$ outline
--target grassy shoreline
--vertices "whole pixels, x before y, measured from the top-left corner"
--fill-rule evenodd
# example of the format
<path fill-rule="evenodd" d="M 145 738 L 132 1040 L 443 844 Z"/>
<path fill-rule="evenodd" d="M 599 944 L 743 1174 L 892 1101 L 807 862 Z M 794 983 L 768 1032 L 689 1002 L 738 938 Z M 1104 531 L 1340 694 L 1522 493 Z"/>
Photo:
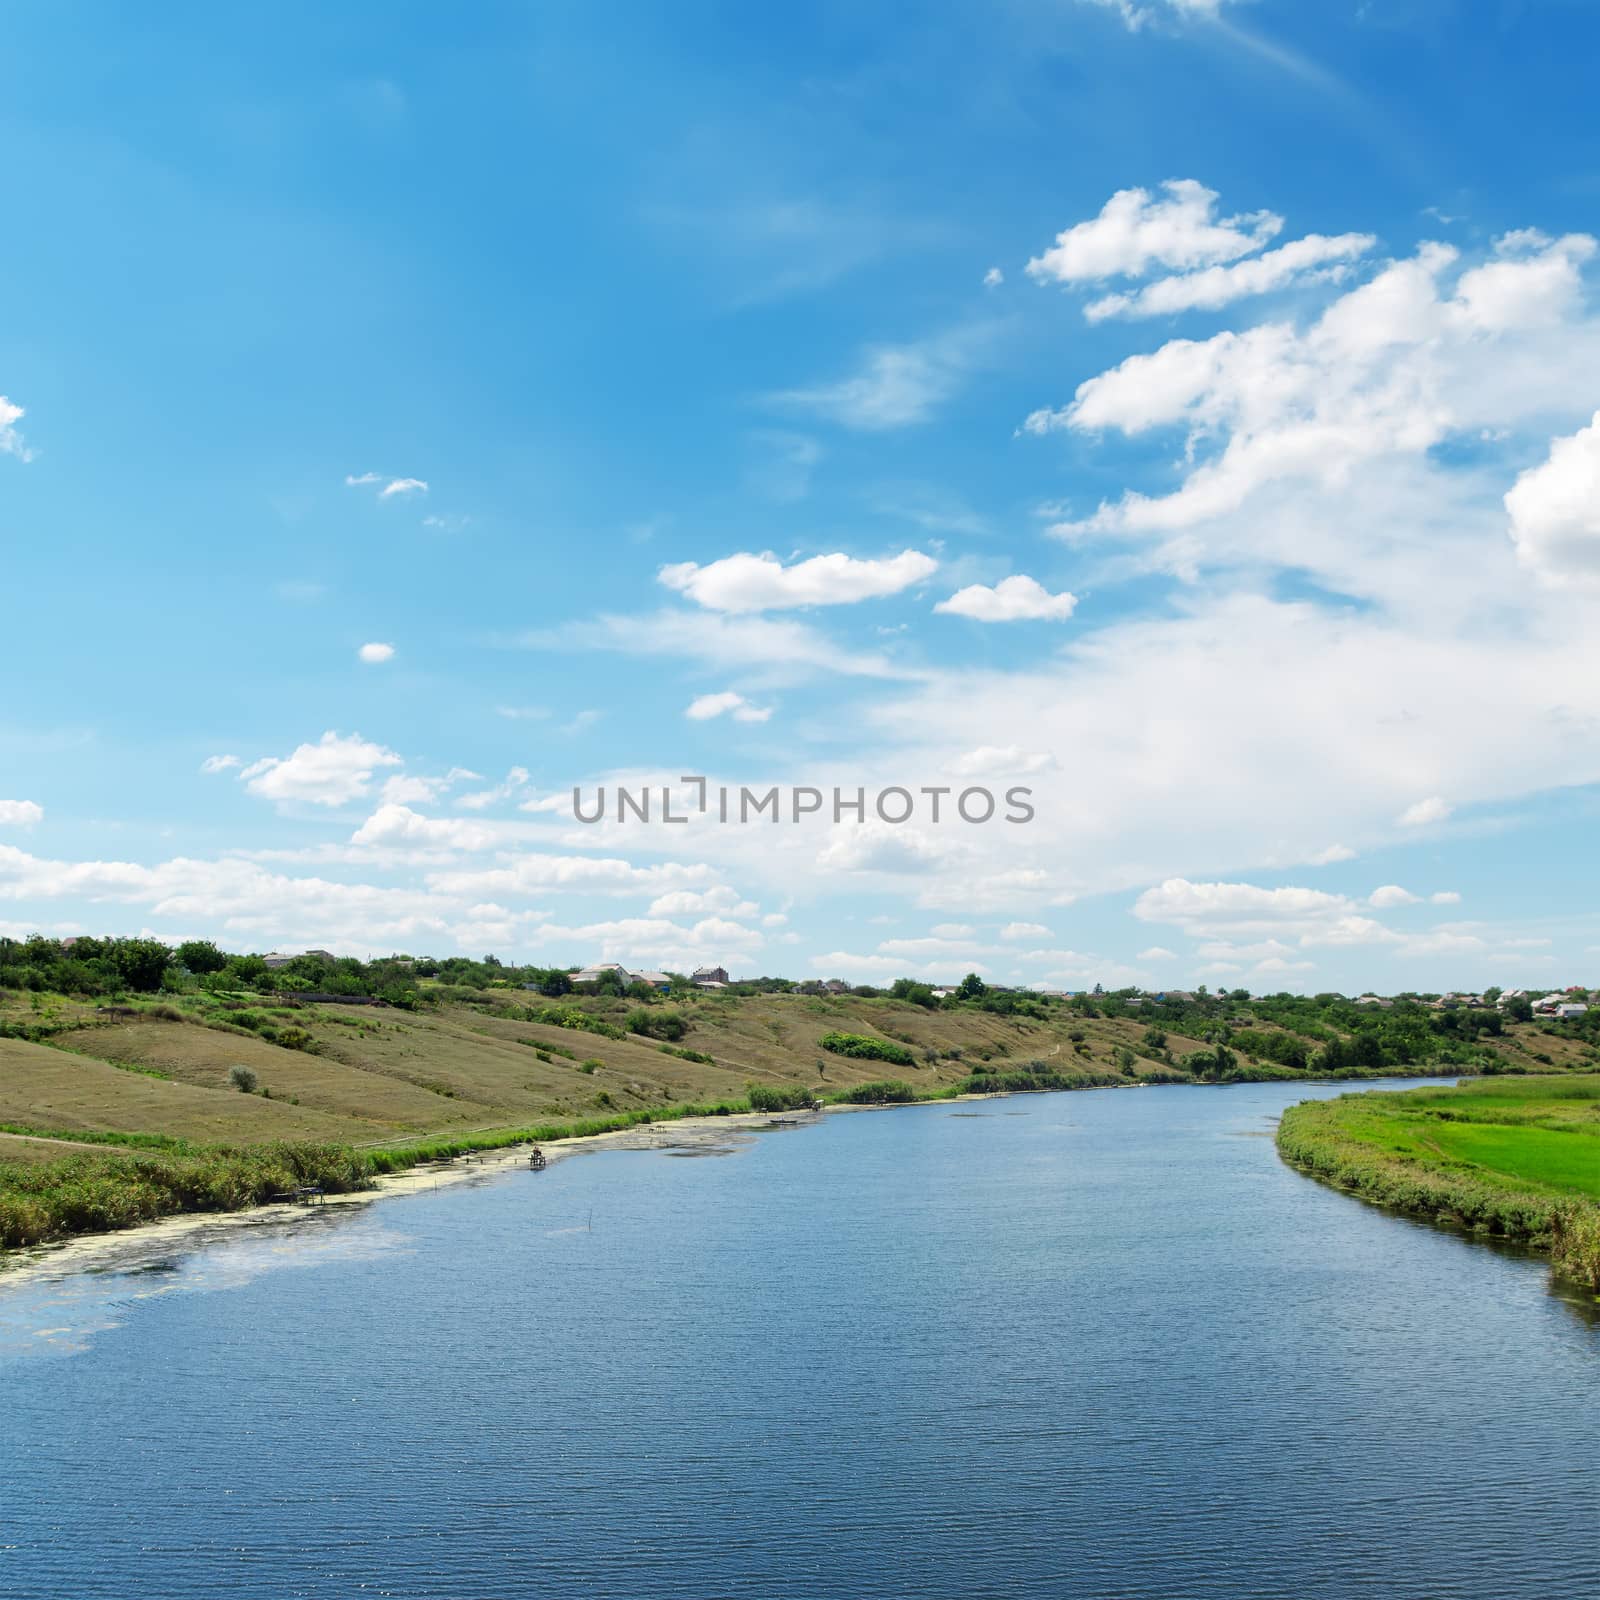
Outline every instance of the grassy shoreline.
<path fill-rule="evenodd" d="M 1600 1295 L 1600 1076 L 1567 1078 L 1483 1079 L 1452 1088 L 1367 1093 L 1296 1104 L 1284 1113 L 1277 1132 L 1277 1149 L 1289 1165 L 1370 1202 L 1490 1237 L 1523 1244 L 1546 1256 L 1557 1275 Z"/>
<path fill-rule="evenodd" d="M 209 1144 L 152 1134 L 58 1133 L 27 1125 L 5 1124 L 3 1130 L 38 1142 L 58 1141 L 73 1153 L 28 1164 L 0 1160 L 0 1270 L 11 1251 L 128 1229 L 177 1216 L 232 1213 L 268 1204 L 274 1195 L 310 1184 L 336 1195 L 372 1190 L 376 1180 L 429 1163 L 532 1143 L 553 1144 L 688 1119 L 726 1117 L 793 1109 L 812 1103 L 812 1094 L 752 1084 L 745 1096 L 706 1103 L 689 1102 L 597 1116 L 357 1144 L 282 1141 L 252 1146 Z M 871 1081 L 828 1092 L 823 1104 L 866 1106 L 929 1103 L 975 1096 L 1194 1083 L 1177 1075 L 1155 1075 L 1133 1080 L 1112 1073 L 1015 1070 L 974 1074 L 952 1083 L 923 1087 L 892 1079 Z M 1329 1081 L 1279 1070 L 1230 1081 Z"/>

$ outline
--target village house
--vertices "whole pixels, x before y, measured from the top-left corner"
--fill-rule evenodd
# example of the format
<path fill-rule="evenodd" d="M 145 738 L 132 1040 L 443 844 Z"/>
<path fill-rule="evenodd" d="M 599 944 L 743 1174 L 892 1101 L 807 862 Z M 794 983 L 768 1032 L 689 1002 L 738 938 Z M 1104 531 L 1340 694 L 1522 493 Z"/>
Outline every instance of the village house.
<path fill-rule="evenodd" d="M 1557 1020 L 1576 1020 L 1588 1014 L 1589 1006 L 1584 1002 L 1567 1002 L 1557 1005 L 1554 1014 Z"/>
<path fill-rule="evenodd" d="M 712 988 L 726 987 L 731 981 L 727 970 L 720 966 L 699 967 L 691 974 L 691 982 L 695 987 Z"/>
<path fill-rule="evenodd" d="M 300 953 L 270 952 L 263 957 L 264 963 L 269 970 L 281 968 L 303 956 L 331 962 L 336 959 L 331 952 L 321 949 L 309 949 Z"/>

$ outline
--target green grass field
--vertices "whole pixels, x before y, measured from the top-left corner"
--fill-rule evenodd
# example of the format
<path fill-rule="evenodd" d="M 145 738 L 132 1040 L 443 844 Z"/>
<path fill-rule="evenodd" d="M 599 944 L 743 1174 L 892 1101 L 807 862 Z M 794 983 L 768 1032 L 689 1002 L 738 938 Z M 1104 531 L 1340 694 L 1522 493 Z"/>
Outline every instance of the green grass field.
<path fill-rule="evenodd" d="M 1365 1093 L 1297 1105 L 1284 1114 L 1278 1133 L 1279 1149 L 1292 1164 L 1374 1201 L 1545 1249 L 1560 1273 L 1600 1291 L 1600 1075 L 1579 1077 L 1488 1078 L 1445 1089 Z"/>

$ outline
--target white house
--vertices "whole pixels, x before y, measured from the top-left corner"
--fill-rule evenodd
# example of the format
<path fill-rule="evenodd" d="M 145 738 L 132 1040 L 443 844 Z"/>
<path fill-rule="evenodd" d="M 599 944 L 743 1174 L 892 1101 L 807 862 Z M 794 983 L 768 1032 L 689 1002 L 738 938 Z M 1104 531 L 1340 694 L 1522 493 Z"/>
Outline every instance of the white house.
<path fill-rule="evenodd" d="M 1557 1020 L 1573 1020 L 1583 1017 L 1588 1013 L 1589 1007 L 1586 1003 L 1576 1002 L 1568 1002 L 1557 1005 L 1554 1014 Z"/>

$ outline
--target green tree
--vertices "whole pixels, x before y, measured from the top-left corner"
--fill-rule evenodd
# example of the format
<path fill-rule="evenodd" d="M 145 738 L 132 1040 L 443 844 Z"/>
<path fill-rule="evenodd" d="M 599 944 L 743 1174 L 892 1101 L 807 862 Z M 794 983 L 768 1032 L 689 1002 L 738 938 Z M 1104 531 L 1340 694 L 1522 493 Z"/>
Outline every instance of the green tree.
<path fill-rule="evenodd" d="M 191 940 L 180 943 L 175 952 L 177 961 L 190 972 L 198 976 L 221 971 L 228 963 L 228 957 L 214 942 L 207 940 Z"/>
<path fill-rule="evenodd" d="M 130 989 L 142 992 L 151 992 L 159 988 L 172 954 L 169 948 L 155 939 L 132 938 L 116 940 L 111 949 L 111 958 L 122 981 Z"/>
<path fill-rule="evenodd" d="M 964 1000 L 979 1000 L 988 993 L 988 985 L 974 972 L 969 972 L 962 980 L 956 991 L 957 998 Z"/>

